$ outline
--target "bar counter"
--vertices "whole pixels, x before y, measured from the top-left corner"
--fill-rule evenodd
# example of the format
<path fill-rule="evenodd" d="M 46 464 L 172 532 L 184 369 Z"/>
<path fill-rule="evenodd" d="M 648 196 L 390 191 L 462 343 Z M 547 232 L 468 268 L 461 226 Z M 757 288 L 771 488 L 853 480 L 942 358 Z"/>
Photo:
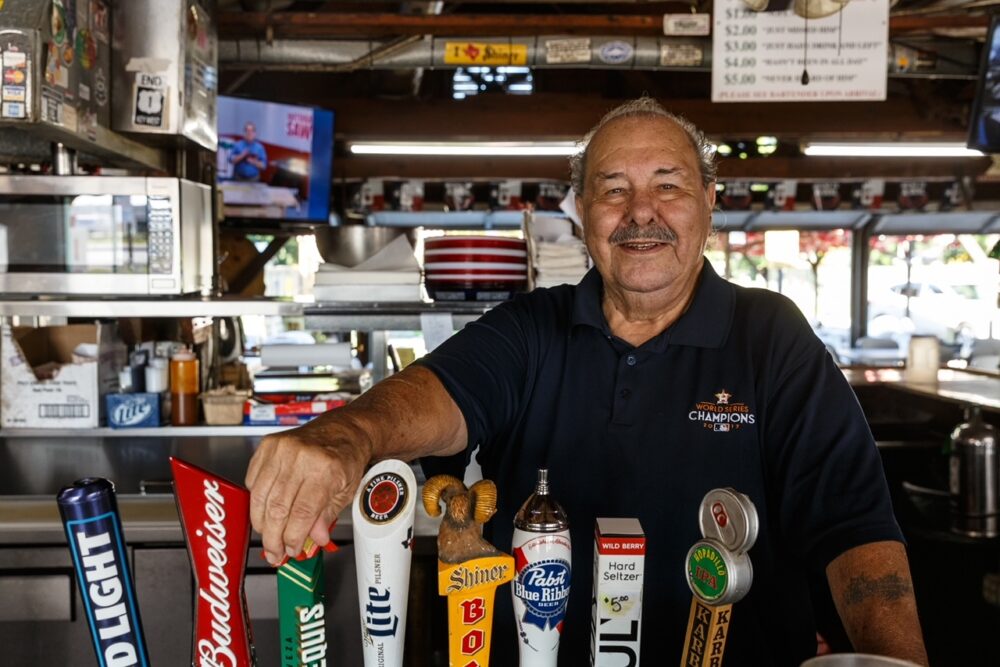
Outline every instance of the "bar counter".
<path fill-rule="evenodd" d="M 237 482 L 242 481 L 250 456 L 268 430 L 206 427 L 194 429 L 62 432 L 0 430 L 0 597 L 11 602 L 0 611 L 0 639 L 14 664 L 29 664 L 43 655 L 46 662 L 71 667 L 93 665 L 86 625 L 81 619 L 79 592 L 72 582 L 70 557 L 54 497 L 61 486 L 85 475 L 114 480 L 153 664 L 189 664 L 192 590 L 189 565 L 170 484 L 169 456 L 177 456 Z M 843 372 L 855 391 L 880 449 L 897 516 L 906 537 L 924 631 L 933 664 L 1000 664 L 1000 646 L 969 642 L 958 656 L 952 638 L 957 635 L 986 636 L 1000 621 L 1000 609 L 983 599 L 984 584 L 1000 564 L 1000 540 L 983 540 L 956 535 L 949 530 L 946 443 L 968 404 L 981 405 L 984 418 L 1000 427 L 1000 376 L 948 369 L 940 370 L 937 383 L 910 382 L 902 369 L 847 368 Z M 409 667 L 435 667 L 444 663 L 439 647 L 447 633 L 442 599 L 436 596 L 436 523 L 418 506 L 405 664 Z M 360 637 L 350 511 L 343 512 L 333 534 L 342 550 L 326 556 L 328 614 L 337 621 L 328 625 L 328 642 L 337 648 L 338 664 L 360 664 Z M 248 565 L 246 593 L 254 625 L 260 664 L 279 664 L 275 573 L 259 556 L 259 536 L 255 535 Z M 952 570 L 955 562 L 964 564 L 946 586 L 939 586 L 941 572 Z M 945 610 L 965 609 L 959 616 Z"/>
<path fill-rule="evenodd" d="M 887 368 L 869 368 L 853 367 L 844 369 L 845 376 L 853 387 L 870 386 L 886 386 L 903 393 L 965 405 L 978 405 L 990 411 L 1000 411 L 1000 375 L 981 372 L 975 372 L 953 369 L 939 369 L 937 382 L 916 382 L 908 380 L 905 369 Z"/>

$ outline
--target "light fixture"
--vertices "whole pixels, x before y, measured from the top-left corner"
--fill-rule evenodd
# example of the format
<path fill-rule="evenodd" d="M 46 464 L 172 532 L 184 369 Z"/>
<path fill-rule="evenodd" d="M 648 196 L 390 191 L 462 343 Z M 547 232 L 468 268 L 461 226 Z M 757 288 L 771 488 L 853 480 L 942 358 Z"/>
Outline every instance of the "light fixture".
<path fill-rule="evenodd" d="M 571 156 L 580 150 L 578 144 L 570 141 L 540 141 L 536 142 L 350 142 L 349 151 L 356 155 L 404 155 L 427 156 Z"/>
<path fill-rule="evenodd" d="M 968 148 L 962 143 L 900 142 L 891 143 L 809 143 L 804 145 L 803 151 L 806 156 L 850 157 L 983 157 L 983 152 Z"/>

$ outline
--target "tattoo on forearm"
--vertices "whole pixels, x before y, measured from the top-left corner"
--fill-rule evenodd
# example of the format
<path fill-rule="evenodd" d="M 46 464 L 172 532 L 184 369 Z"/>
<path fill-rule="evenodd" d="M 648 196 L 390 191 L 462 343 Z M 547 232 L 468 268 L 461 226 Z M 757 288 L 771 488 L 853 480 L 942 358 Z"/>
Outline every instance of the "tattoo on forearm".
<path fill-rule="evenodd" d="M 874 598 L 884 601 L 897 601 L 912 594 L 912 588 L 909 583 L 896 574 L 889 574 L 875 579 L 870 579 L 863 575 L 851 578 L 845 593 L 845 604 L 850 605 L 858 604 Z"/>

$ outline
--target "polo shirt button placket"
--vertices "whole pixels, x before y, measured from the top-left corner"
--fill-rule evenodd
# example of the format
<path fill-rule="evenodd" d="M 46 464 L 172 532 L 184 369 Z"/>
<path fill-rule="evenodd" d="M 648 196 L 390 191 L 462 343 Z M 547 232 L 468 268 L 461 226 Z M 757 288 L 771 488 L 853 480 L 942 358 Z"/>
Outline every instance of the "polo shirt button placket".
<path fill-rule="evenodd" d="M 626 361 L 627 365 L 632 366 L 634 367 L 637 363 L 636 355 L 632 354 L 628 354 L 626 358 Z"/>

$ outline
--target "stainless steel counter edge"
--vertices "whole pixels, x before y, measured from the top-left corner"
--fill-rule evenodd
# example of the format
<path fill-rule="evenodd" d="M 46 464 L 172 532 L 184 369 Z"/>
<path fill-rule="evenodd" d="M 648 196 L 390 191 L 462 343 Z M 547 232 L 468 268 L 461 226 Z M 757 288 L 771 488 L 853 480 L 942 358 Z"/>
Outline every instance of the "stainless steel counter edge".
<path fill-rule="evenodd" d="M 40 544 L 48 545 L 66 543 L 55 497 L 31 496 L 0 496 L 0 547 L 7 545 Z M 174 497 L 170 495 L 145 496 L 119 495 L 117 499 L 127 542 L 131 545 L 144 544 L 183 543 L 183 538 Z M 418 500 L 415 518 L 414 534 L 418 537 L 437 536 L 440 518 L 429 518 Z M 350 506 L 340 513 L 333 534 L 334 542 L 352 541 L 352 524 Z M 260 536 L 254 531 L 252 541 L 259 542 Z"/>

